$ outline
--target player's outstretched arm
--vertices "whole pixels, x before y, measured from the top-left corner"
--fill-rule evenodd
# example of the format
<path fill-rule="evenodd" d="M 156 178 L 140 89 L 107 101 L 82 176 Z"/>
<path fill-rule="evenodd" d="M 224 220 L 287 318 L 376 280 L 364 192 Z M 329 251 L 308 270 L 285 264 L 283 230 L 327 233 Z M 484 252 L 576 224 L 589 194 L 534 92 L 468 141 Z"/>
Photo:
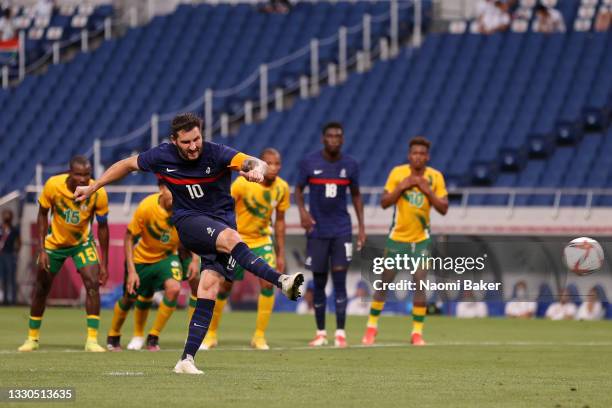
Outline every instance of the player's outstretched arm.
<path fill-rule="evenodd" d="M 89 186 L 78 186 L 74 194 L 74 196 L 76 201 L 82 201 L 86 199 L 101 187 L 121 179 L 128 175 L 131 172 L 139 170 L 138 161 L 137 163 L 138 156 L 135 155 L 117 162 L 107 169 L 99 179 Z"/>
<path fill-rule="evenodd" d="M 240 169 L 240 175 L 244 177 L 249 181 L 259 183 L 263 182 L 268 167 L 265 162 L 256 158 L 250 156 L 244 160 Z"/>

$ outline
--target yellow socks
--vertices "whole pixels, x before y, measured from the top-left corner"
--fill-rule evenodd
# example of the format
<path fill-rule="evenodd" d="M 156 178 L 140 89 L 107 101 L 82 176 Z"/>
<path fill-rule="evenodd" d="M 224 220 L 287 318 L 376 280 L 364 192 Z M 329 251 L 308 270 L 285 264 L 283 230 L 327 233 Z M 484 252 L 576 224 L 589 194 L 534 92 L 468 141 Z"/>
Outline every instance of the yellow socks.
<path fill-rule="evenodd" d="M 412 334 L 422 334 L 424 322 L 426 314 L 426 306 L 413 306 L 413 325 Z"/>
<path fill-rule="evenodd" d="M 123 325 L 129 311 L 129 307 L 123 304 L 120 298 L 115 304 L 114 308 L 114 312 L 112 320 L 111 327 L 108 333 L 108 336 L 121 336 L 121 331 L 122 325 Z"/>
<path fill-rule="evenodd" d="M 171 301 L 167 300 L 165 296 L 159 306 L 153 326 L 149 333 L 149 335 L 155 336 L 159 337 L 160 333 L 163 329 L 176 308 L 177 300 Z"/>
<path fill-rule="evenodd" d="M 263 337 L 266 329 L 269 323 L 272 312 L 274 305 L 274 288 L 268 289 L 262 289 L 258 298 L 258 309 L 256 323 L 255 337 Z"/>
<path fill-rule="evenodd" d="M 92 340 L 97 342 L 97 338 L 99 325 L 100 321 L 99 315 L 87 315 L 87 341 Z"/>
<path fill-rule="evenodd" d="M 29 321 L 28 339 L 36 341 L 39 340 L 39 333 L 42 321 L 42 316 L 30 316 Z"/>
<path fill-rule="evenodd" d="M 378 320 L 382 311 L 384 307 L 385 302 L 383 301 L 372 301 L 371 306 L 370 312 L 367 324 L 367 327 L 377 328 L 378 324 Z"/>
<path fill-rule="evenodd" d="M 229 294 L 218 294 L 216 302 L 214 307 L 212 319 L 210 324 L 208 332 L 211 333 L 216 334 L 222 316 L 223 310 L 228 298 Z"/>
<path fill-rule="evenodd" d="M 134 337 L 144 337 L 144 329 L 150 308 L 152 304 L 152 297 L 148 298 L 139 295 L 136 302 L 136 306 L 134 316 Z"/>

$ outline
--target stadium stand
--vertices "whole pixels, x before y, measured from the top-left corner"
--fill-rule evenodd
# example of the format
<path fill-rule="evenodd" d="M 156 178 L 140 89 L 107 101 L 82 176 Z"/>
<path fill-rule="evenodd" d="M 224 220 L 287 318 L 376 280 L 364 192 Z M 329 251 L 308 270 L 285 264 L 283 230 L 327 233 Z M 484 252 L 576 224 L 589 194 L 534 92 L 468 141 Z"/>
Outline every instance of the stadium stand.
<path fill-rule="evenodd" d="M 471 34 L 429 34 L 421 49 L 405 49 L 396 60 L 377 63 L 369 73 L 351 75 L 343 85 L 324 89 L 316 99 L 298 100 L 288 112 L 273 112 L 265 122 L 243 126 L 235 136 L 214 139 L 254 153 L 271 144 L 284 153 L 284 175 L 293 183 L 296 171 L 292 163 L 318 144 L 320 126 L 329 119 L 342 120 L 348 137 L 346 150 L 372 170 L 362 173 L 362 185 L 381 186 L 391 166 L 404 161 L 406 138 L 423 133 L 435 143 L 431 164 L 445 172 L 449 186 L 484 185 L 515 187 L 604 187 L 612 185 L 612 176 L 601 163 L 609 163 L 611 88 L 612 56 L 609 33 L 571 31 L 565 34 L 507 33 L 488 36 Z M 375 14 L 386 11 L 384 3 L 299 4 L 288 16 L 259 13 L 249 6 L 180 6 L 174 14 L 156 18 L 147 26 L 129 31 L 123 39 L 106 42 L 95 53 L 79 55 L 71 64 L 52 66 L 45 76 L 28 78 L 16 89 L 0 94 L 0 133 L 27 134 L 35 141 L 24 150 L 17 148 L 17 140 L 7 139 L 0 154 L 2 168 L 10 175 L 0 188 L 2 194 L 31 180 L 33 171 L 24 171 L 42 158 L 39 146 L 50 146 L 45 156 L 54 158 L 52 164 L 65 163 L 70 155 L 81 152 L 96 139 L 124 134 L 147 122 L 153 112 L 173 112 L 202 95 L 207 86 L 230 87 L 246 77 L 263 62 L 284 56 L 315 37 L 322 38 L 334 34 L 340 25 L 358 24 L 365 12 Z M 145 148 L 150 140 L 146 136 L 103 151 L 103 163 Z M 310 69 L 305 58 L 273 72 L 270 83 L 278 85 Z M 516 205 L 551 204 L 553 196 L 519 196 Z M 472 196 L 469 204 L 505 204 L 508 197 Z M 570 22 L 579 9 L 560 1 L 559 7 Z M 562 205 L 584 205 L 584 197 L 563 197 Z M 254 86 L 239 94 L 240 100 L 254 98 L 258 89 Z M 136 184 L 146 182 L 146 174 L 129 177 L 125 183 Z M 336 50 L 321 51 L 322 60 L 333 60 Z M 597 197 L 594 205 L 610 205 L 609 198 Z M 230 101 L 216 105 L 217 112 L 229 109 Z M 56 107 L 37 116 L 43 103 Z M 76 135 L 61 146 L 56 143 L 67 134 Z M 355 53 L 359 44 L 354 37 L 348 47 Z M 570 166 L 569 158 L 575 158 L 581 166 Z M 584 133 L 584 123 L 597 133 Z M 167 134 L 167 123 L 161 125 L 161 135 Z M 409 8 L 401 21 L 410 21 Z M 384 29 L 373 30 L 384 36 Z"/>
<path fill-rule="evenodd" d="M 53 44 L 58 42 L 64 46 L 80 40 L 82 30 L 87 30 L 91 33 L 100 32 L 103 28 L 105 19 L 112 16 L 114 11 L 111 4 L 94 7 L 88 4 L 64 5 L 54 8 L 52 14 L 49 18 L 37 17 L 35 7 L 16 5 L 12 7 L 13 22 L 16 29 L 26 33 L 26 61 L 33 64 L 46 54 L 50 54 Z M 16 77 L 18 69 L 18 60 L 8 53 L 4 56 L 0 55 L 0 65 L 10 64 L 11 69 L 11 76 Z"/>
<path fill-rule="evenodd" d="M 267 145 L 277 146 L 284 154 L 286 163 L 292 163 L 317 144 L 319 126 L 329 119 L 342 120 L 346 128 L 348 150 L 371 170 L 362 173 L 362 185 L 383 185 L 390 167 L 405 160 L 405 140 L 412 135 L 425 134 L 434 144 L 432 165 L 445 171 L 451 184 L 493 184 L 503 186 L 581 186 L 588 173 L 588 186 L 609 186 L 612 180 L 602 175 L 602 170 L 592 172 L 599 163 L 581 152 L 609 149 L 609 137 L 592 135 L 582 138 L 583 108 L 609 112 L 612 62 L 610 34 L 573 32 L 565 35 L 552 35 L 507 33 L 490 36 L 474 35 L 431 34 L 418 52 L 407 50 L 396 60 L 377 64 L 370 73 L 352 76 L 342 87 L 325 89 L 317 100 L 300 100 L 290 112 L 275 113 L 264 123 L 243 127 L 238 135 L 225 141 L 240 148 L 256 151 Z M 538 152 L 543 159 L 527 161 L 530 135 L 540 135 L 545 146 Z M 567 158 L 581 156 L 589 161 L 577 177 Z M 283 170 L 291 182 L 295 179 L 296 169 L 289 167 Z M 495 175 L 502 166 L 514 171 Z M 549 174 L 555 169 L 556 177 L 541 177 Z M 570 135 L 566 135 L 568 123 L 572 125 Z M 556 141 L 567 144 L 557 149 Z M 547 161 L 545 151 L 552 152 Z M 537 205 L 537 199 L 527 201 Z"/>
<path fill-rule="evenodd" d="M 361 23 L 364 12 L 376 16 L 388 12 L 388 2 L 359 2 L 355 3 L 298 4 L 288 15 L 265 14 L 248 5 L 182 5 L 171 15 L 156 17 L 146 26 L 129 30 L 121 39 L 107 41 L 95 52 L 79 55 L 70 63 L 50 66 L 47 75 L 28 77 L 17 87 L 0 95 L 0 133 L 28 135 L 29 145 L 23 149 L 14 138 L 3 139 L 0 155 L 1 169 L 7 176 L 0 186 L 0 194 L 26 185 L 32 178 L 34 164 L 45 159 L 45 165 L 65 164 L 70 156 L 87 150 L 96 138 L 109 138 L 123 135 L 148 122 L 154 112 L 173 112 L 202 96 L 208 87 L 223 88 L 235 86 L 265 62 L 286 56 L 297 49 L 308 45 L 311 38 L 326 38 L 337 33 L 341 24 L 350 27 Z M 272 87 L 309 70 L 308 55 L 302 59 L 270 72 L 269 82 Z M 137 138 L 114 149 L 104 149 L 103 161 L 107 163 L 133 151 L 145 148 L 150 138 Z M 356 32 L 348 37 L 349 56 L 356 51 L 361 37 Z M 320 50 L 321 60 L 332 60 L 338 51 L 331 46 Z M 374 41 L 386 34 L 387 24 L 373 24 Z M 243 100 L 257 95 L 258 83 L 238 95 Z M 410 7 L 400 9 L 400 22 L 412 21 Z M 166 135 L 170 125 L 162 122 L 160 134 Z M 144 176 L 130 178 L 128 182 L 137 183 L 144 181 Z M 216 105 L 217 110 L 226 110 L 225 103 Z M 42 110 L 43 106 L 54 107 Z"/>

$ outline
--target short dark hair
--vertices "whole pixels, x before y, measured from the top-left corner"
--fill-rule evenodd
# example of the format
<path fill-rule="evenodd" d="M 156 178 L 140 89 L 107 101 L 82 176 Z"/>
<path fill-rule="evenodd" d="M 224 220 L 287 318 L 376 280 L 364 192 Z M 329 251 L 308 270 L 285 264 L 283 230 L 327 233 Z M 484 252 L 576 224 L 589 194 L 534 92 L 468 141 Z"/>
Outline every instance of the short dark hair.
<path fill-rule="evenodd" d="M 75 165 L 81 165 L 85 167 L 91 167 L 91 164 L 89 160 L 86 156 L 80 155 L 76 155 L 71 158 L 71 159 L 69 163 L 69 168 L 72 170 Z"/>
<path fill-rule="evenodd" d="M 414 136 L 409 142 L 409 149 L 416 145 L 421 146 L 425 146 L 429 152 L 431 146 L 431 142 L 426 138 L 422 136 Z"/>
<path fill-rule="evenodd" d="M 326 133 L 328 129 L 340 129 L 344 135 L 344 130 L 342 124 L 339 122 L 335 122 L 331 121 L 333 122 L 329 122 L 324 125 L 322 132 L 324 134 Z"/>
<path fill-rule="evenodd" d="M 264 160 L 263 159 L 266 154 L 271 154 L 276 155 L 280 157 L 281 156 L 279 151 L 276 149 L 271 147 L 267 147 L 262 151 L 260 155 L 260 159 Z"/>
<path fill-rule="evenodd" d="M 544 5 L 540 3 L 536 5 L 535 10 L 536 14 L 538 12 L 542 12 L 546 13 L 548 12 L 548 8 Z"/>
<path fill-rule="evenodd" d="M 194 113 L 189 112 L 176 115 L 173 119 L 171 125 L 171 136 L 175 138 L 177 137 L 180 131 L 189 131 L 195 128 L 202 129 L 202 120 Z"/>

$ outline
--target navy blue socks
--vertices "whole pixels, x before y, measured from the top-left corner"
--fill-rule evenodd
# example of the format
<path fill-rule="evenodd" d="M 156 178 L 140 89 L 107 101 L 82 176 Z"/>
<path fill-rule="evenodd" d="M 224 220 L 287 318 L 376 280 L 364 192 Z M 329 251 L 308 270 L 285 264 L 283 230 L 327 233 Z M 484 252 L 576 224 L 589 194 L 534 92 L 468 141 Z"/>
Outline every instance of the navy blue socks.
<path fill-rule="evenodd" d="M 279 280 L 280 275 L 277 271 L 270 267 L 266 261 L 252 252 L 245 242 L 240 242 L 235 246 L 231 252 L 231 256 L 235 259 L 238 264 L 246 270 L 251 272 L 257 276 L 273 284 L 277 287 L 280 287 Z"/>
<path fill-rule="evenodd" d="M 187 340 L 182 357 L 184 360 L 188 354 L 195 358 L 195 356 L 206 334 L 210 324 L 215 304 L 215 300 L 199 298 L 198 297 L 192 318 L 189 325 L 189 330 Z"/>

